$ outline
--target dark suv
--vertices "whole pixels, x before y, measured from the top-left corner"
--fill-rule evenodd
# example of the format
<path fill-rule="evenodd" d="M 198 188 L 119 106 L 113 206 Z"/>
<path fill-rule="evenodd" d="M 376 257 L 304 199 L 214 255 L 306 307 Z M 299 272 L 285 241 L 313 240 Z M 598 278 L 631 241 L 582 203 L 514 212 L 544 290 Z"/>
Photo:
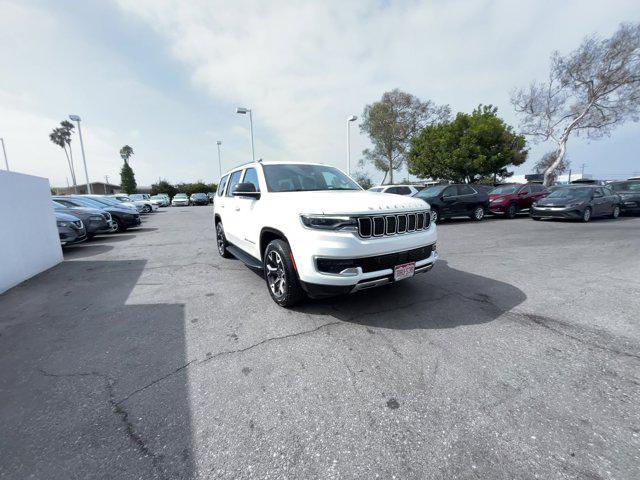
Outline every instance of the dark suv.
<path fill-rule="evenodd" d="M 425 188 L 414 195 L 414 197 L 422 199 L 431 206 L 431 211 L 432 221 L 436 222 L 441 219 L 459 216 L 467 216 L 477 221 L 482 220 L 489 206 L 489 197 L 481 188 L 474 185 L 462 184 L 454 184 L 450 185 L 436 185 Z"/>
<path fill-rule="evenodd" d="M 489 208 L 491 212 L 497 215 L 512 219 L 515 218 L 518 212 L 529 210 L 532 204 L 536 201 L 547 196 L 549 192 L 546 187 L 540 184 L 505 184 L 496 187 L 488 193 L 490 198 Z"/>
<path fill-rule="evenodd" d="M 629 181 L 612 182 L 607 185 L 612 191 L 620 197 L 621 201 L 621 208 L 623 212 L 627 212 L 640 213 L 640 180 L 627 180 Z"/>

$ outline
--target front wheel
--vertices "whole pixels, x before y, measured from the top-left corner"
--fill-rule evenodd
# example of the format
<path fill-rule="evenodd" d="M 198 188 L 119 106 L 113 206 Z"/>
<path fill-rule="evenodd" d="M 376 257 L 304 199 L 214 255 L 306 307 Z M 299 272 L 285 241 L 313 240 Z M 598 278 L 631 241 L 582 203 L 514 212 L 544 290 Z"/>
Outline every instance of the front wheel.
<path fill-rule="evenodd" d="M 151 212 L 152 211 L 152 207 L 148 205 L 145 204 L 142 210 L 143 213 L 147 213 L 147 214 Z"/>
<path fill-rule="evenodd" d="M 592 210 L 591 207 L 586 207 L 582 215 L 582 222 L 589 222 L 591 219 L 592 214 Z"/>
<path fill-rule="evenodd" d="M 516 204 L 515 203 L 511 203 L 508 207 L 506 214 L 507 218 L 512 219 L 516 218 L 518 209 Z"/>
<path fill-rule="evenodd" d="M 617 205 L 615 205 L 611 216 L 613 219 L 617 219 L 620 215 L 620 207 Z"/>
<path fill-rule="evenodd" d="M 277 304 L 283 307 L 289 307 L 294 305 L 304 298 L 304 293 L 298 279 L 293 260 L 291 250 L 287 242 L 277 239 L 269 243 L 265 251 L 264 258 L 264 273 L 270 295 Z"/>
<path fill-rule="evenodd" d="M 218 222 L 216 225 L 216 234 L 217 246 L 219 254 L 224 258 L 231 258 L 232 254 L 227 250 L 227 243 L 222 224 L 222 222 Z"/>
<path fill-rule="evenodd" d="M 480 206 L 476 206 L 472 213 L 471 218 L 476 221 L 480 221 L 484 218 L 485 212 L 484 207 Z"/>

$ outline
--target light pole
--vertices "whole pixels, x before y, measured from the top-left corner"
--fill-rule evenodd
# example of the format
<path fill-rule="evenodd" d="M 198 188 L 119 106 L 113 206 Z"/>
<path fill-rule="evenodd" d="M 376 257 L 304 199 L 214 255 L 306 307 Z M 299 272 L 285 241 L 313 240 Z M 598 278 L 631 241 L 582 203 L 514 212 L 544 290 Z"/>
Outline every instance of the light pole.
<path fill-rule="evenodd" d="M 219 167 L 219 176 L 222 177 L 221 164 L 221 147 L 222 141 L 220 140 L 216 141 L 218 153 Z"/>
<path fill-rule="evenodd" d="M 5 145 L 4 140 L 1 136 L 0 138 L 0 143 L 2 143 L 2 148 L 5 162 L 6 170 L 9 171 L 8 159 L 7 157 Z"/>
<path fill-rule="evenodd" d="M 236 112 L 236 113 L 241 114 L 249 114 L 250 122 L 250 129 L 251 143 L 252 155 L 252 159 L 255 163 L 254 139 L 253 132 L 252 114 L 252 110 L 244 107 L 237 107 Z"/>
<path fill-rule="evenodd" d="M 105 182 L 106 180 L 105 187 L 105 196 L 107 193 L 107 187 L 109 183 L 109 176 L 107 175 L 105 175 Z"/>
<path fill-rule="evenodd" d="M 352 115 L 347 118 L 347 174 L 350 175 L 350 163 L 351 159 L 350 148 L 350 124 L 355 121 L 357 120 L 357 116 L 353 115 Z"/>
<path fill-rule="evenodd" d="M 91 187 L 89 181 L 88 173 L 85 154 L 82 135 L 81 130 L 81 118 L 77 115 L 69 115 L 69 119 L 73 121 L 77 122 L 79 136 L 84 167 L 87 191 L 88 194 L 92 194 Z"/>

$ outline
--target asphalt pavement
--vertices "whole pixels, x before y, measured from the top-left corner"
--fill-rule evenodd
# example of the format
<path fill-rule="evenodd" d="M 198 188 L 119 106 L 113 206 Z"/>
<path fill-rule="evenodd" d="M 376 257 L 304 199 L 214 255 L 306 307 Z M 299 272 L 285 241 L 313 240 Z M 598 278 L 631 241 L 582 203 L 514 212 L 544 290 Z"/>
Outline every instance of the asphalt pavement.
<path fill-rule="evenodd" d="M 440 262 L 429 273 L 385 287 L 283 309 L 272 303 L 262 278 L 237 261 L 217 256 L 211 207 L 175 207 L 145 217 L 143 228 L 68 248 L 63 263 L 0 296 L 0 479 L 250 478 L 333 479 L 474 479 L 640 479 L 640 217 L 574 222 L 488 219 L 479 223 L 460 219 L 439 224 Z"/>

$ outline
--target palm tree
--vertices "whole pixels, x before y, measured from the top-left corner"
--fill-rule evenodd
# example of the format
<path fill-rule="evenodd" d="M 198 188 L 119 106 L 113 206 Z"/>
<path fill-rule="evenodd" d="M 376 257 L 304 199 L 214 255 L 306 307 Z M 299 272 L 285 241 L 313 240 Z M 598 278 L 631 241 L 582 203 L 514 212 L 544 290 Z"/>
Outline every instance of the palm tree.
<path fill-rule="evenodd" d="M 75 179 L 75 168 L 71 146 L 71 140 L 74 128 L 74 126 L 70 121 L 64 120 L 60 122 L 61 128 L 64 134 L 64 140 L 69 149 L 69 153 L 71 168 L 73 171 L 73 176 Z"/>
<path fill-rule="evenodd" d="M 75 173 L 72 165 L 70 159 L 69 154 L 66 148 L 67 144 L 67 133 L 64 128 L 58 127 L 53 129 L 49 136 L 50 140 L 56 145 L 60 147 L 64 150 L 71 176 L 74 189 L 77 194 Z"/>
<path fill-rule="evenodd" d="M 123 159 L 125 163 L 128 163 L 129 158 L 134 154 L 133 148 L 128 145 L 126 145 L 121 148 L 119 153 L 120 153 L 121 158 Z"/>

